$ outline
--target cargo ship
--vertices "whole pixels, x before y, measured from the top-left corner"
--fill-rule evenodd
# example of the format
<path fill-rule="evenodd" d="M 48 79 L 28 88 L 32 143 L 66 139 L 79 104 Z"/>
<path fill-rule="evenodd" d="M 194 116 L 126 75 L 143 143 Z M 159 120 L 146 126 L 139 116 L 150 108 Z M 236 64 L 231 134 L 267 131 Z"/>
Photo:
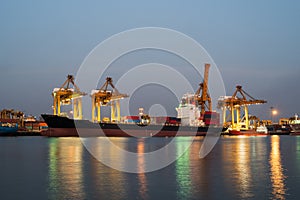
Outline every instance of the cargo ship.
<path fill-rule="evenodd" d="M 44 136 L 57 137 L 102 137 L 100 136 L 109 137 L 164 137 L 187 136 L 204 136 L 208 133 L 206 132 L 220 134 L 221 132 L 226 130 L 219 126 L 187 126 L 167 124 L 160 125 L 158 124 L 129 123 L 109 123 L 105 122 L 95 123 L 88 120 L 77 120 L 71 119 L 67 117 L 48 114 L 42 114 L 43 119 L 44 119 L 48 126 L 48 130 L 44 131 L 43 130 L 41 134 Z"/>
<path fill-rule="evenodd" d="M 220 118 L 218 113 L 212 110 L 211 98 L 209 97 L 207 85 L 209 64 L 205 64 L 205 74 L 203 82 L 195 94 L 185 94 L 182 98 L 178 107 L 176 108 L 177 112 L 177 117 L 153 117 L 156 119 L 151 121 L 151 117 L 139 111 L 139 116 L 135 117 L 129 117 L 125 120 L 121 120 L 120 111 L 120 100 L 129 97 L 127 94 L 121 94 L 115 87 L 111 77 L 107 77 L 103 86 L 96 90 L 92 90 L 90 97 L 92 101 L 92 116 L 91 120 L 83 119 L 82 112 L 82 107 L 81 97 L 88 94 L 80 91 L 79 87 L 74 82 L 74 77 L 68 74 L 66 82 L 59 88 L 54 88 L 52 95 L 54 100 L 53 109 L 53 114 L 41 114 L 49 129 L 41 133 L 41 135 L 58 137 L 63 136 L 78 136 L 82 137 L 95 136 L 118 137 L 164 137 L 187 136 L 203 136 L 209 133 L 221 134 L 225 129 L 220 124 Z M 73 100 L 73 119 L 67 117 L 62 115 L 60 105 L 69 105 Z M 107 120 L 100 119 L 101 106 L 111 106 L 111 118 Z M 69 88 L 71 84 L 75 88 Z M 109 85 L 112 89 L 108 90 Z M 208 111 L 204 110 L 207 106 Z"/>
<path fill-rule="evenodd" d="M 201 117 L 200 111 L 195 99 L 195 95 L 191 94 L 185 94 L 182 98 L 181 102 L 176 109 L 178 113 L 178 117 L 151 117 L 140 112 L 138 116 L 125 116 L 121 123 L 105 122 L 93 122 L 89 120 L 79 119 L 72 119 L 65 116 L 60 116 L 52 114 L 43 114 L 41 115 L 48 127 L 48 130 L 42 132 L 42 136 L 59 137 L 95 137 L 99 136 L 112 137 L 164 137 L 187 136 L 204 136 L 208 133 L 220 134 L 227 130 L 220 125 L 219 120 L 219 113 L 211 111 L 206 111 L 202 117 Z"/>

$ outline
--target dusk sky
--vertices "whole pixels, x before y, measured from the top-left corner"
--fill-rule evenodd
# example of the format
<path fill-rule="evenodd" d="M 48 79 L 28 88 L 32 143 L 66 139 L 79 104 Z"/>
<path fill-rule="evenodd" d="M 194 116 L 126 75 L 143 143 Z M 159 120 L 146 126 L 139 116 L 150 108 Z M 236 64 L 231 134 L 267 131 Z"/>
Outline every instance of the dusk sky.
<path fill-rule="evenodd" d="M 67 74 L 75 74 L 85 58 L 94 47 L 109 37 L 120 32 L 130 29 L 144 27 L 160 27 L 173 29 L 181 32 L 196 40 L 206 49 L 217 65 L 223 78 L 227 95 L 232 95 L 237 84 L 242 85 L 245 90 L 255 98 L 268 100 L 268 104 L 250 108 L 254 114 L 262 118 L 270 118 L 270 106 L 277 108 L 280 117 L 291 117 L 296 113 L 300 114 L 300 108 L 299 104 L 300 94 L 298 90 L 300 70 L 300 1 L 259 0 L 249 1 L 242 0 L 210 1 L 106 1 L 44 1 L 33 1 L 1 0 L 0 5 L 0 70 L 0 110 L 5 108 L 19 110 L 38 116 L 42 113 L 51 113 L 52 98 L 51 93 L 53 88 L 58 87 L 65 81 Z"/>

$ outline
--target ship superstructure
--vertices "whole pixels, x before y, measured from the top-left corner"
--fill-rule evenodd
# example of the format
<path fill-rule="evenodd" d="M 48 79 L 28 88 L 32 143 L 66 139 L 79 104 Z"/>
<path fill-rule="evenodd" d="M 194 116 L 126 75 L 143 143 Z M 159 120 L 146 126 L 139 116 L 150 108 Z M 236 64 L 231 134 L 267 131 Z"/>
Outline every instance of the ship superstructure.
<path fill-rule="evenodd" d="M 204 126 L 203 120 L 200 119 L 200 111 L 198 103 L 194 94 L 186 93 L 188 94 L 184 94 L 178 107 L 176 108 L 177 112 L 177 118 L 180 118 L 181 120 L 181 124 L 185 126 Z"/>

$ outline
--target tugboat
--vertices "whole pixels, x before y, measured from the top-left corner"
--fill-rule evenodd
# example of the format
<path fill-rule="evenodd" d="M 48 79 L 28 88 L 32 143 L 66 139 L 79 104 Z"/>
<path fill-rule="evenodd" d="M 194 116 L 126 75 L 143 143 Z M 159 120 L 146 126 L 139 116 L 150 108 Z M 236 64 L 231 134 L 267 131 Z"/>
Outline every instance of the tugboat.
<path fill-rule="evenodd" d="M 297 114 L 295 114 L 294 117 L 290 118 L 289 122 L 290 126 L 290 135 L 300 135 L 300 121 Z"/>

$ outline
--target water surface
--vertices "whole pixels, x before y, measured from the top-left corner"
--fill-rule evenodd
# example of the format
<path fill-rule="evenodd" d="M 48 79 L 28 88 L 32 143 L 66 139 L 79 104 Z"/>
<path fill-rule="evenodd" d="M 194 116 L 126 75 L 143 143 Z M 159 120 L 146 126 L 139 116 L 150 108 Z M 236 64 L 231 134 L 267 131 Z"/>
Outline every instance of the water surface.
<path fill-rule="evenodd" d="M 199 159 L 199 151 L 203 141 L 203 137 L 197 137 L 189 149 L 177 161 L 162 169 L 154 172 L 137 174 L 122 172 L 106 166 L 90 155 L 81 142 L 79 138 L 16 137 L 0 137 L 0 199 L 108 199 L 297 199 L 300 194 L 300 137 L 288 136 L 269 136 L 267 137 L 221 137 L 217 144 L 211 153 L 203 159 Z M 111 138 L 114 143 L 125 149 L 138 152 L 146 152 L 159 148 L 164 144 L 168 143 L 171 138 L 154 138 L 146 139 L 124 138 Z M 121 165 L 126 163 L 122 157 L 118 157 L 108 149 L 99 147 L 96 142 L 94 147 L 111 156 L 113 160 Z M 187 138 L 176 138 L 176 149 L 184 148 Z M 140 159 L 137 167 L 142 167 L 146 164 Z"/>

